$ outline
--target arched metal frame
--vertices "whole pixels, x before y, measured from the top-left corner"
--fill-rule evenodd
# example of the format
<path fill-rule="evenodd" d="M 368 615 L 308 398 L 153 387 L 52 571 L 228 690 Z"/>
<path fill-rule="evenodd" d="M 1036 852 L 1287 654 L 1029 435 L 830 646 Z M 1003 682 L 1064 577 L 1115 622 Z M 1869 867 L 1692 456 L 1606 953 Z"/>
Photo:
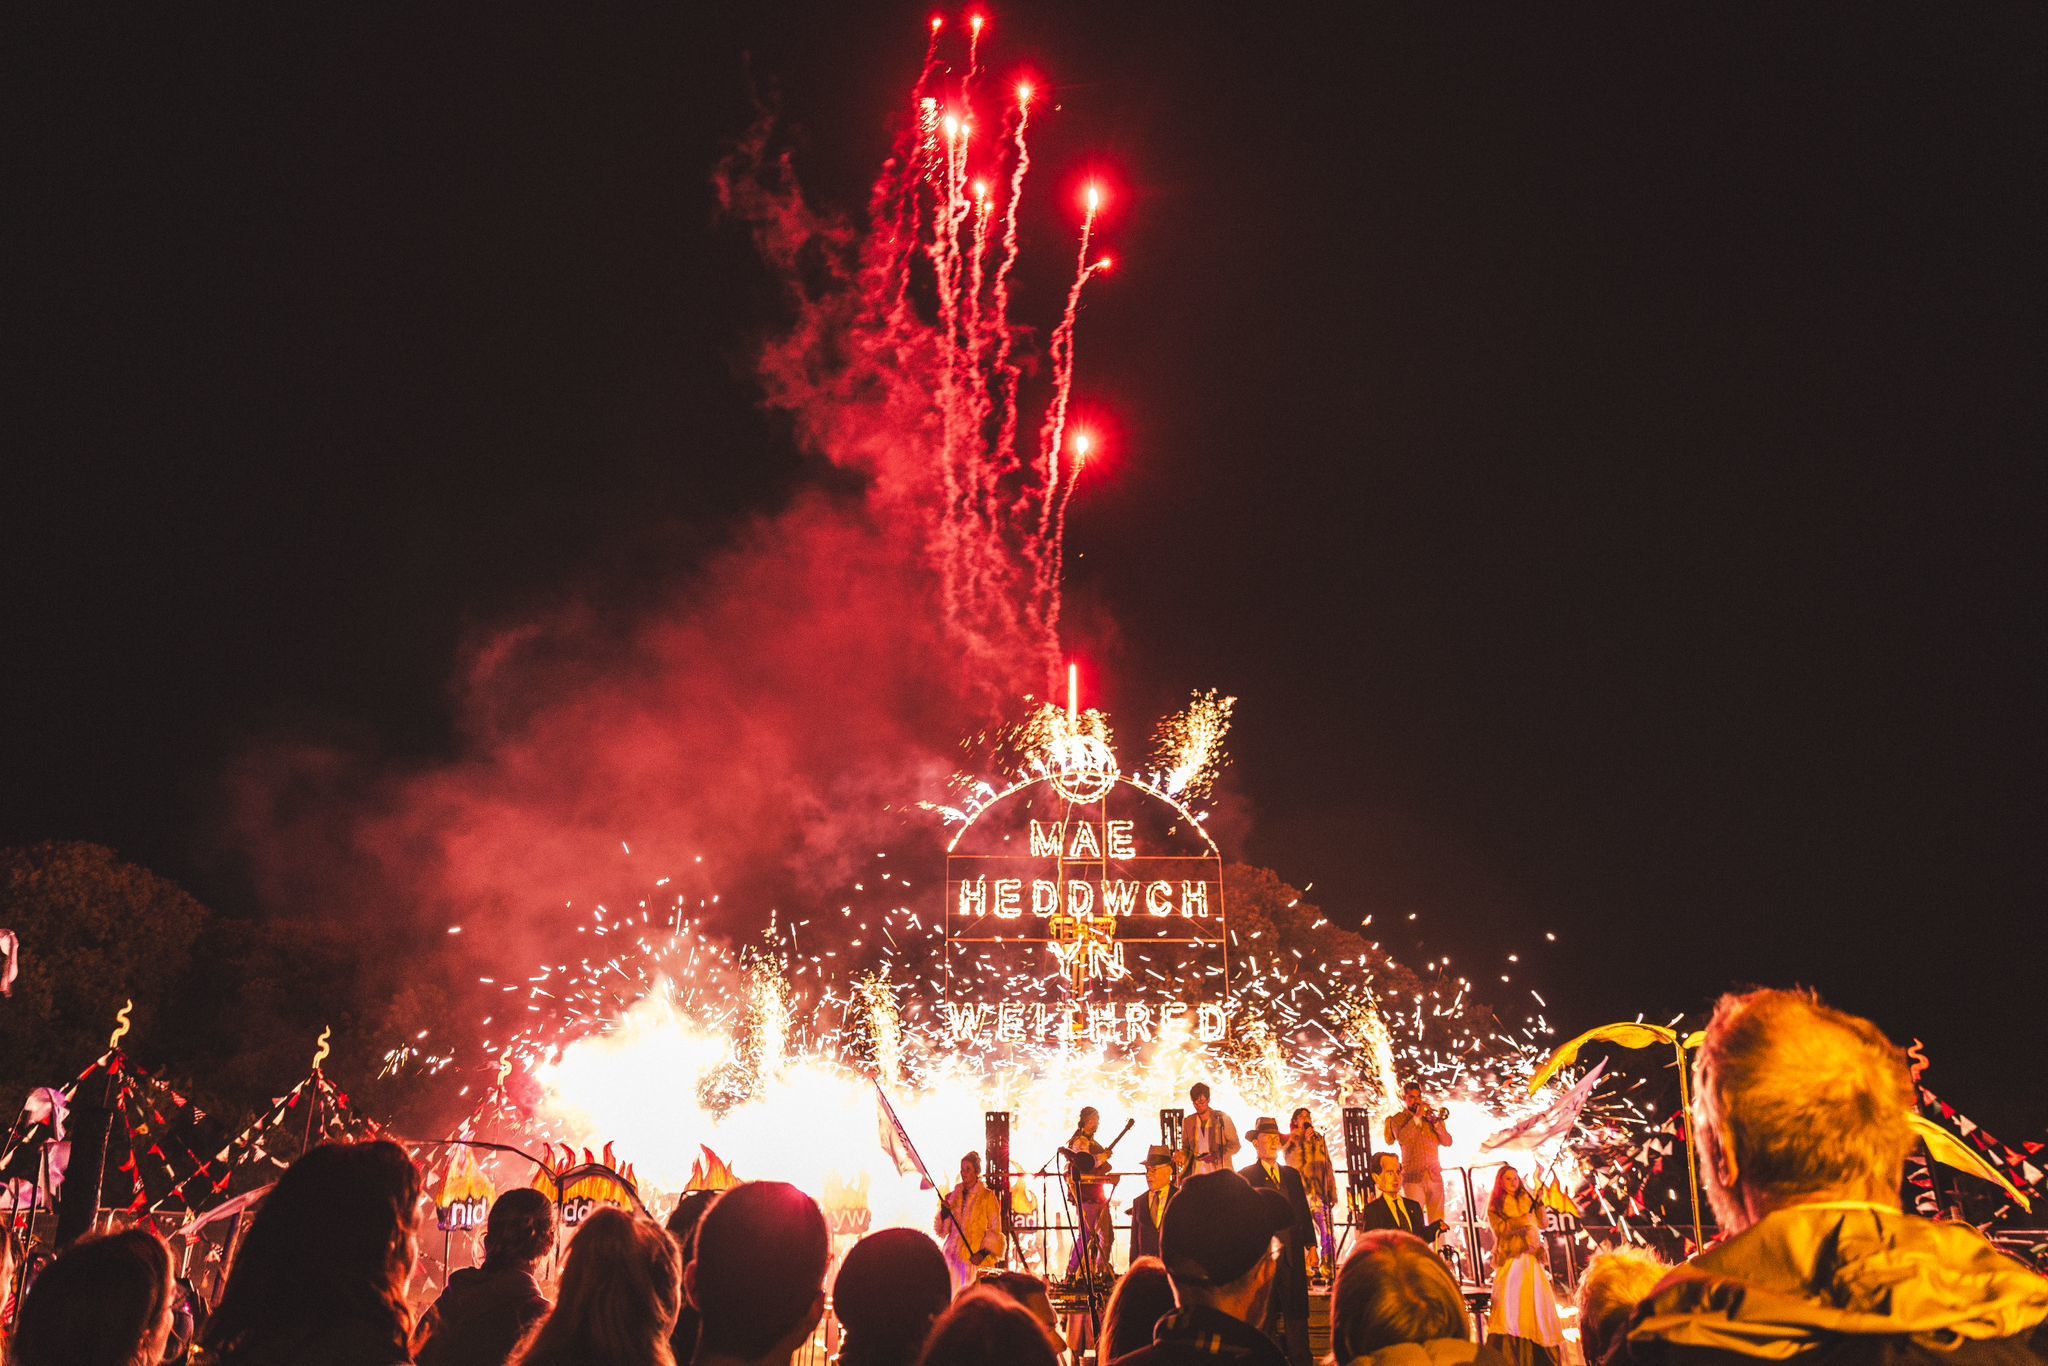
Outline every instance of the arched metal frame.
<path fill-rule="evenodd" d="M 1017 854 L 960 854 L 959 845 L 986 817 L 1019 795 L 1039 786 L 1050 789 L 1065 807 L 1059 851 L 1052 861 L 1059 887 L 1065 888 L 1069 866 L 1097 869 L 1098 896 L 1110 863 L 1205 860 L 1211 863 L 1216 891 L 1213 936 L 1143 936 L 1120 942 L 1148 945 L 1180 944 L 1215 949 L 1224 1010 L 1227 1015 L 1231 998 L 1229 971 L 1229 935 L 1220 850 L 1198 816 L 1183 803 L 1157 787 L 1125 774 L 1118 774 L 1099 800 L 1088 804 L 1106 837 L 1102 859 L 1068 860 L 1068 824 L 1081 806 L 1060 795 L 1052 773 L 1015 782 L 980 804 L 947 844 L 947 870 L 942 886 L 944 901 L 942 925 L 945 1000 L 953 1000 L 953 961 L 957 946 L 969 944 L 1050 944 L 1050 934 L 999 934 L 965 937 L 954 934 L 957 909 L 955 865 L 957 860 L 1017 861 Z M 1190 831 L 1198 837 L 1206 853 L 1138 856 L 1125 860 L 1110 860 L 1106 845 L 1110 796 L 1123 786 L 1170 807 Z"/>

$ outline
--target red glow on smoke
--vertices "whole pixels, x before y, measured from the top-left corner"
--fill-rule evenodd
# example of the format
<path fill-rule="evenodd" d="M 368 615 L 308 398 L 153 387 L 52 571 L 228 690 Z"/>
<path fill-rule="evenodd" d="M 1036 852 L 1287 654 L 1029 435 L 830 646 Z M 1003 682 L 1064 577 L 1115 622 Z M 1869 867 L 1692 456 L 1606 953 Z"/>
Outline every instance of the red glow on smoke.
<path fill-rule="evenodd" d="M 452 703 L 461 740 L 452 760 L 395 770 L 334 742 L 279 744 L 249 756 L 238 775 L 236 819 L 267 900 L 356 919 L 427 920 L 440 942 L 520 956 L 558 932 L 564 901 L 586 904 L 622 878 L 715 869 L 719 887 L 834 887 L 900 822 L 903 804 L 943 790 L 956 761 L 948 743 L 1029 694 L 1049 695 L 1065 658 L 1059 627 L 1066 516 L 1080 466 L 1100 453 L 1101 425 L 1074 431 L 1069 419 L 1082 288 L 1102 263 L 1085 222 L 1063 301 L 1011 297 L 1023 243 L 1018 214 L 1030 171 L 1030 85 L 974 140 L 976 54 L 963 69 L 940 59 L 937 17 L 927 57 L 904 106 L 905 124 L 859 225 L 805 203 L 769 128 L 757 129 L 719 171 L 720 205 L 747 228 L 784 289 L 788 327 L 765 346 L 758 365 L 765 396 L 807 450 L 854 474 L 859 492 L 815 492 L 743 529 L 655 608 L 629 617 L 598 595 L 484 632 L 466 651 Z M 487 915 L 494 934 L 448 937 L 445 925 Z M 773 901 L 740 902 L 749 918 Z"/>

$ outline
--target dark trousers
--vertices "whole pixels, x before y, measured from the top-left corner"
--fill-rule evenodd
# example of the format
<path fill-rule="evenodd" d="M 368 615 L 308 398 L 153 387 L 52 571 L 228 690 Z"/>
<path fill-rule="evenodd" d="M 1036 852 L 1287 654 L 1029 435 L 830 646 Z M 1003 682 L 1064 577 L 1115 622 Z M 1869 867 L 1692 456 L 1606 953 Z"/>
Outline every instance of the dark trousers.
<path fill-rule="evenodd" d="M 1099 1204 L 1083 1204 L 1078 1211 L 1080 1226 L 1068 1264 L 1068 1276 L 1073 1276 L 1081 1270 L 1084 1243 L 1087 1247 L 1093 1274 L 1099 1277 L 1112 1277 L 1111 1263 L 1112 1209 L 1107 1202 Z"/>
<path fill-rule="evenodd" d="M 1298 1290 L 1287 1284 L 1288 1272 L 1284 1266 L 1276 1276 L 1262 1329 L 1275 1344 L 1281 1347 L 1292 1366 L 1312 1366 L 1306 1300 L 1305 1271 L 1300 1268 L 1301 1252 L 1289 1248 L 1282 1256 L 1295 1258 L 1296 1274 L 1303 1278 L 1303 1284 Z"/>

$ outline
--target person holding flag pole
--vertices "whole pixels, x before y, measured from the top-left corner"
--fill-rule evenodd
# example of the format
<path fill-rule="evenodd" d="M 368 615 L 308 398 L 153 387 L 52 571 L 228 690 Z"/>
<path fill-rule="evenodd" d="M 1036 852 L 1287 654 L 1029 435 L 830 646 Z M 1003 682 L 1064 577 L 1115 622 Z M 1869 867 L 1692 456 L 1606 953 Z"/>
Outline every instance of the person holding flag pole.
<path fill-rule="evenodd" d="M 875 1082 L 875 1091 L 878 1103 L 878 1123 L 880 1147 L 895 1165 L 899 1175 L 919 1175 L 923 1189 L 941 1193 L 940 1210 L 963 1246 L 973 1246 L 958 1216 L 935 1182 L 880 1084 Z"/>

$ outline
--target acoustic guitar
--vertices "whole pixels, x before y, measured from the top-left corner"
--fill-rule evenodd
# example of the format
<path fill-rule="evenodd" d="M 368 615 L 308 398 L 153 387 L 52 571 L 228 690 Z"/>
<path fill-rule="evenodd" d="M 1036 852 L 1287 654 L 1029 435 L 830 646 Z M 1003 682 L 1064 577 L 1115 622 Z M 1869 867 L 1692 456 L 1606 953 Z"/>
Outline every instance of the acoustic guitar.
<path fill-rule="evenodd" d="M 1112 1142 L 1102 1148 L 1100 1155 L 1077 1149 L 1066 1149 L 1071 1171 L 1070 1192 L 1076 1204 L 1107 1203 L 1108 1197 L 1104 1179 L 1091 1179 L 1099 1168 L 1106 1170 L 1113 1150 L 1135 1125 L 1135 1119 L 1130 1119 Z M 1090 1190 L 1100 1192 L 1099 1200 L 1090 1201 L 1083 1193 Z M 1117 1178 L 1111 1175 L 1105 1180 L 1112 1184 Z"/>

